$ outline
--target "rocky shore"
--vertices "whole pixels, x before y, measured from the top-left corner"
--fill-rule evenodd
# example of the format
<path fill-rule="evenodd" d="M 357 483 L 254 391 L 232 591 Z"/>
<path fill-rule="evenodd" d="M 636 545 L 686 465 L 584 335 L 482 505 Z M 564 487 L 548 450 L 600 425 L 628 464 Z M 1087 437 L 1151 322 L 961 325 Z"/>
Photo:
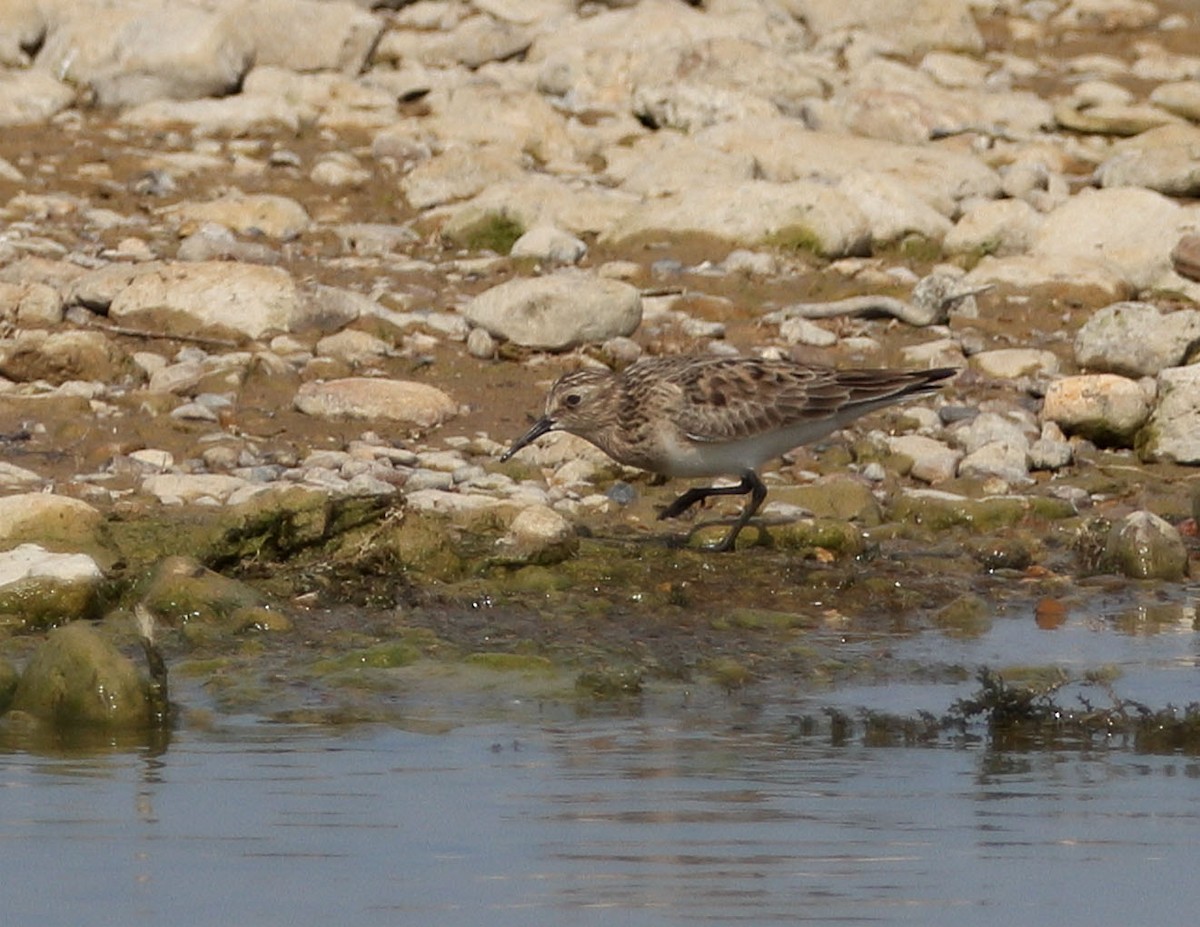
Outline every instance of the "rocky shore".
<path fill-rule="evenodd" d="M 166 662 L 221 707 L 297 713 L 323 693 L 356 716 L 377 710 L 363 675 L 441 663 L 554 680 L 550 688 L 608 698 L 666 678 L 740 686 L 776 674 L 815 684 L 879 668 L 875 652 L 835 658 L 824 642 L 899 624 L 973 634 L 1003 607 L 1056 608 L 1132 581 L 1181 589 L 1195 546 L 1200 450 L 1200 124 L 1200 14 L 1184 0 L 613 0 L 394 0 L 13 0 L 0 3 L 0 706 L 8 729 L 54 720 L 142 724 L 153 701 L 129 681 L 137 602 L 152 611 Z M 767 352 L 831 364 L 963 367 L 939 400 L 891 411 L 778 463 L 761 523 L 726 557 L 702 549 L 725 531 L 655 522 L 672 492 L 565 434 L 500 465 L 497 455 L 539 409 L 545 385 L 567 368 L 683 352 Z M 30 676 L 84 678 L 89 653 L 123 680 L 68 697 Z"/>

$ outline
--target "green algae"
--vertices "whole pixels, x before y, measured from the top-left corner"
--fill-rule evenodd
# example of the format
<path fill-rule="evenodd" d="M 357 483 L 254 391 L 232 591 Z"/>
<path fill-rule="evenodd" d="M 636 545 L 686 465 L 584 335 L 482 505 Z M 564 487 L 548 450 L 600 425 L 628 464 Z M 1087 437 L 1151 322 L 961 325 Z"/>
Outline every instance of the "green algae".
<path fill-rule="evenodd" d="M 76 623 L 51 631 L 35 652 L 19 678 L 11 699 L 12 710 L 26 713 L 55 726 L 95 726 L 109 728 L 145 727 L 153 720 L 146 685 L 132 662 L 88 624 Z"/>

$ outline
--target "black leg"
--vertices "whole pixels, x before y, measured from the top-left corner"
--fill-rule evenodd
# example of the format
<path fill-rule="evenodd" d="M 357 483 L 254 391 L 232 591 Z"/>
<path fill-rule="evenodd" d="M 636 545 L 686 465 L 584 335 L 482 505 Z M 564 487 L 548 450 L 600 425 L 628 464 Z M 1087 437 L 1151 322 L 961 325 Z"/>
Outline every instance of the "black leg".
<path fill-rule="evenodd" d="M 720 487 L 695 487 L 684 492 L 658 515 L 659 520 L 678 517 L 696 504 L 712 496 L 723 495 L 741 495 L 752 491 L 754 483 L 748 477 L 744 476 L 740 483 L 734 486 Z"/>
<path fill-rule="evenodd" d="M 687 490 L 659 514 L 659 519 L 673 518 L 681 514 L 699 502 L 716 495 L 738 495 L 750 493 L 750 499 L 725 538 L 711 549 L 718 551 L 732 550 L 737 536 L 763 503 L 767 494 L 767 488 L 755 472 L 748 471 L 737 486 L 719 487 L 698 487 Z"/>
<path fill-rule="evenodd" d="M 767 488 L 754 471 L 750 471 L 743 477 L 742 484 L 746 485 L 751 494 L 751 498 L 723 541 L 716 545 L 713 550 L 722 552 L 733 550 L 737 536 L 761 506 L 767 494 Z"/>

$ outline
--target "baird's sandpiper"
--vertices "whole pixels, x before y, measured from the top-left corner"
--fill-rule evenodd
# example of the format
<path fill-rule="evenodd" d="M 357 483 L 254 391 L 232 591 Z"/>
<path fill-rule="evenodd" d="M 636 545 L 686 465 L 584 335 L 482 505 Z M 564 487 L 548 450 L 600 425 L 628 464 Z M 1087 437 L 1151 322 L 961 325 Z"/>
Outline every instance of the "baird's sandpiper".
<path fill-rule="evenodd" d="M 621 463 L 671 477 L 740 476 L 738 485 L 690 488 L 659 514 L 660 519 L 675 517 L 710 496 L 750 494 L 750 500 L 715 550 L 731 550 L 739 533 L 763 503 L 768 490 L 757 473 L 764 463 L 794 448 L 825 437 L 860 416 L 899 401 L 933 391 L 957 370 L 842 369 L 747 357 L 676 356 L 640 360 L 620 372 L 584 369 L 562 375 L 550 388 L 541 418 L 500 457 L 505 461 L 542 435 L 559 429 L 584 438 Z"/>

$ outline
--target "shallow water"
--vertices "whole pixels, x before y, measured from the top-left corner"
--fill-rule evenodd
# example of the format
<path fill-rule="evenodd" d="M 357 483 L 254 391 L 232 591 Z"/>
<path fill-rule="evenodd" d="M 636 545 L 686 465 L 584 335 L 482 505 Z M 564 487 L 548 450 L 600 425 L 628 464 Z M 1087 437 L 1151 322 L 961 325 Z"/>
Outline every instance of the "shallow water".
<path fill-rule="evenodd" d="M 803 732 L 797 718 L 829 705 L 938 710 L 972 686 L 908 684 L 795 694 L 778 687 L 729 697 L 678 692 L 651 697 L 623 714 L 580 714 L 574 706 L 498 700 L 487 725 L 470 721 L 470 707 L 440 706 L 453 724 L 442 734 L 378 725 L 339 730 L 224 718 L 214 729 L 184 728 L 159 748 L 0 753 L 0 855 L 6 922 L 29 925 L 85 923 L 222 925 L 409 924 L 465 925 L 746 923 L 1083 924 L 1183 924 L 1200 905 L 1200 757 L 1140 754 L 1116 742 L 1079 749 L 998 750 L 982 736 L 944 737 L 925 747 L 876 747 Z M 957 640 L 932 632 L 896 642 L 897 660 L 1057 663 L 1070 667 L 1117 666 L 1121 695 L 1180 705 L 1195 700 L 1197 634 L 1189 606 L 1164 606 L 1160 613 L 1118 604 L 1107 614 L 1076 615 L 1054 631 L 1039 631 L 1031 620 L 1001 619 L 982 637 Z"/>

